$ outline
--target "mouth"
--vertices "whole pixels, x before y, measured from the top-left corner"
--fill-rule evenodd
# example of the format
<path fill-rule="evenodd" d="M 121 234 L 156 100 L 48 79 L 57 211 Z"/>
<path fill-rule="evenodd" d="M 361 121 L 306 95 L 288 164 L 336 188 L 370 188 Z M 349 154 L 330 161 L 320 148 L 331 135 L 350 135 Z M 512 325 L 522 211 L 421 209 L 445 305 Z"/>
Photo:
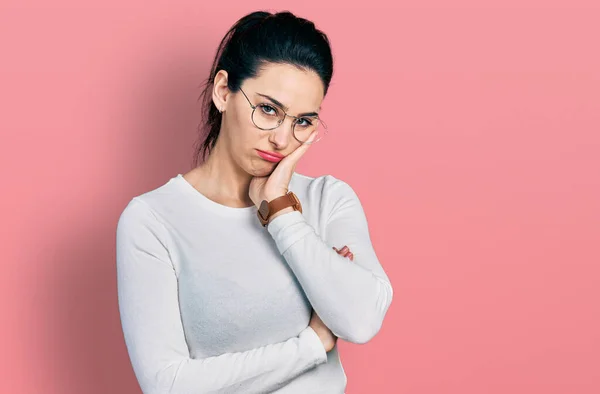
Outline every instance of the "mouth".
<path fill-rule="evenodd" d="M 263 151 L 257 149 L 258 155 L 265 160 L 276 163 L 282 160 L 284 156 L 282 155 L 270 153 Z"/>

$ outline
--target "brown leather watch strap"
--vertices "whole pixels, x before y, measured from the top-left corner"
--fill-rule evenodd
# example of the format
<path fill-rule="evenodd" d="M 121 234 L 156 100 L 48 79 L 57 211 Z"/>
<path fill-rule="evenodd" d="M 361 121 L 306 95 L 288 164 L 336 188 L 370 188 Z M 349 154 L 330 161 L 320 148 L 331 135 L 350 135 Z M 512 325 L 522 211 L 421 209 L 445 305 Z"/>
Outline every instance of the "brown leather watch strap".
<path fill-rule="evenodd" d="M 291 207 L 298 211 L 302 212 L 302 207 L 300 202 L 297 197 L 293 192 L 289 191 L 289 192 L 268 202 L 265 199 L 262 203 L 258 211 L 257 210 L 257 215 L 263 226 L 266 226 L 268 223 L 270 218 L 277 212 L 286 208 Z"/>

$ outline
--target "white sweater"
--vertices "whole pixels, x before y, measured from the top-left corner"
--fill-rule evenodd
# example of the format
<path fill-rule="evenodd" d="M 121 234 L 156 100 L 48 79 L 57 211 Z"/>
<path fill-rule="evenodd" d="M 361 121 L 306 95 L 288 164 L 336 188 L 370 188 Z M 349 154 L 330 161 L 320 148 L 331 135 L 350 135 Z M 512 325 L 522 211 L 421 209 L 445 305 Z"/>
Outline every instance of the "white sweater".
<path fill-rule="evenodd" d="M 308 326 L 312 307 L 337 338 L 354 343 L 366 343 L 378 332 L 392 300 L 392 287 L 372 247 L 366 218 L 358 197 L 348 184 L 329 175 L 314 178 L 294 173 L 288 188 L 297 195 L 302 204 L 303 212 L 294 211 L 275 217 L 265 229 L 256 216 L 257 207 L 233 208 L 212 201 L 198 191 L 179 174 L 158 188 L 132 198 L 120 216 L 116 232 L 116 255 L 119 310 L 125 341 L 134 372 L 145 394 L 169 393 L 245 393 L 344 394 L 347 380 L 340 359 L 337 347 L 327 353 L 314 330 Z M 331 247 L 342 248 L 346 244 L 355 257 L 353 261 L 338 254 Z"/>

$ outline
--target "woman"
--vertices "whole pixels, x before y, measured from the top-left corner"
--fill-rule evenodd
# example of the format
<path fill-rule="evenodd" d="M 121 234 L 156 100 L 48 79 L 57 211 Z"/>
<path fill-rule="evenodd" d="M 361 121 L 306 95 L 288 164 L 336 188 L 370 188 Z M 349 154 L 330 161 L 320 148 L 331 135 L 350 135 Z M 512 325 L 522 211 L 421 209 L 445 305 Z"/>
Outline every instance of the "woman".
<path fill-rule="evenodd" d="M 117 260 L 119 305 L 125 340 L 136 377 L 144 393 L 345 393 L 346 378 L 337 349 L 337 337 L 355 343 L 367 343 L 379 330 L 392 299 L 392 287 L 373 250 L 364 213 L 358 197 L 347 183 L 330 175 L 313 178 L 293 172 L 299 159 L 326 131 L 318 113 L 332 77 L 332 57 L 328 39 L 313 23 L 289 13 L 253 12 L 239 20 L 222 40 L 204 91 L 207 136 L 197 151 L 206 160 L 184 175 L 179 174 L 160 187 L 133 198 L 121 214 L 117 228 Z"/>

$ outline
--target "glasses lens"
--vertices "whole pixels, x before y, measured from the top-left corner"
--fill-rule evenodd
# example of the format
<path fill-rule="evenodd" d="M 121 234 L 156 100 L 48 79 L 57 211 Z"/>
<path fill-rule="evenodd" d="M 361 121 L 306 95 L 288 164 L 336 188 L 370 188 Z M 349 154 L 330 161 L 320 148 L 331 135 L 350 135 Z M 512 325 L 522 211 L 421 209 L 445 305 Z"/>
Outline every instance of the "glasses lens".
<path fill-rule="evenodd" d="M 256 106 L 256 108 L 252 114 L 252 120 L 257 127 L 264 130 L 272 130 L 278 127 L 285 120 L 285 114 L 281 109 L 266 103 L 263 103 Z M 317 117 L 302 117 L 294 121 L 293 132 L 296 139 L 301 142 L 306 142 L 313 131 L 317 130 L 318 134 L 312 143 L 314 143 L 322 139 L 325 134 L 325 124 Z"/>
<path fill-rule="evenodd" d="M 275 128 L 279 126 L 283 121 L 285 114 L 279 109 L 275 107 L 268 104 L 259 104 L 253 112 L 252 119 L 255 124 L 258 128 L 266 130 L 270 130 Z"/>
<path fill-rule="evenodd" d="M 324 125 L 320 119 L 316 117 L 303 117 L 296 120 L 294 124 L 294 135 L 297 140 L 301 142 L 306 142 L 314 131 L 316 130 L 317 134 L 315 138 L 311 143 L 315 143 L 322 139 L 324 135 Z"/>

